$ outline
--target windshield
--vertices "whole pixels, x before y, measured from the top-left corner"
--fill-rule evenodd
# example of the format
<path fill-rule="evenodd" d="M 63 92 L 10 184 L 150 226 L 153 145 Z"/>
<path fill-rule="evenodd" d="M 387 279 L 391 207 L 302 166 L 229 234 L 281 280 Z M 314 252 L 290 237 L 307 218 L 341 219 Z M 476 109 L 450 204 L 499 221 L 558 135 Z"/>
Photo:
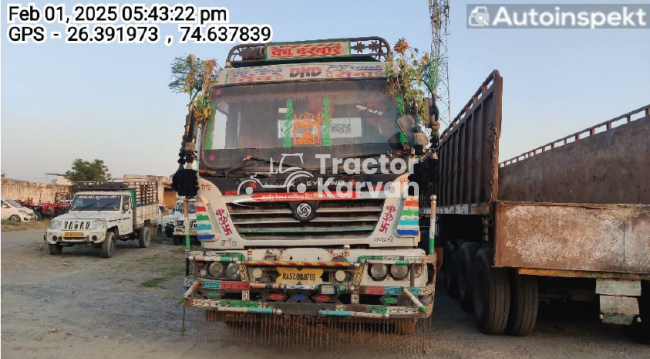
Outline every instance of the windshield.
<path fill-rule="evenodd" d="M 317 81 L 289 83 L 248 85 L 218 88 L 214 94 L 214 101 L 217 109 L 215 117 L 209 121 L 204 134 L 203 149 L 285 148 L 308 147 L 322 147 L 342 145 L 387 143 L 390 138 L 400 134 L 396 122 L 396 107 L 394 98 L 389 94 L 386 79 L 373 80 Z"/>
<path fill-rule="evenodd" d="M 6 202 L 13 207 L 18 208 L 22 208 L 23 206 L 11 199 L 5 199 L 4 201 Z"/>
<path fill-rule="evenodd" d="M 183 204 L 182 202 L 178 202 L 174 210 L 176 214 L 177 213 L 183 213 Z M 195 204 L 190 202 L 188 205 L 190 214 L 195 214 L 196 212 L 196 208 Z"/>
<path fill-rule="evenodd" d="M 70 210 L 75 211 L 116 211 L 120 209 L 120 195 L 79 195 L 74 197 Z"/>

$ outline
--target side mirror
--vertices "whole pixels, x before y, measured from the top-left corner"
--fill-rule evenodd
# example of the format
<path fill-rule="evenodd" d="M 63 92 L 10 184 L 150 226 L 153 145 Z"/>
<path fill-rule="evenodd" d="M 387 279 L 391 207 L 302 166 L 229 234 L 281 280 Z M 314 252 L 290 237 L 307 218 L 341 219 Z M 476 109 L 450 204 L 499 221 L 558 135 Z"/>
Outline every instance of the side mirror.
<path fill-rule="evenodd" d="M 415 143 L 415 137 L 416 123 L 413 117 L 409 115 L 405 115 L 398 118 L 397 122 L 399 127 L 401 131 L 407 138 L 412 147 Z"/>

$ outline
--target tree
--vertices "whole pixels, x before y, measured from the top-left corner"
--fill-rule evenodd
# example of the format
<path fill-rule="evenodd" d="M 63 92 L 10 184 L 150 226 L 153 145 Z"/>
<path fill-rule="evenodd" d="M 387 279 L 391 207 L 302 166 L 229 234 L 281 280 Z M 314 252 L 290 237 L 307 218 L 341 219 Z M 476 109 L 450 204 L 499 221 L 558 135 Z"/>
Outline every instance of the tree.
<path fill-rule="evenodd" d="M 96 159 L 91 162 L 82 160 L 78 158 L 73 161 L 71 170 L 65 173 L 65 177 L 74 182 L 79 181 L 111 181 L 111 175 L 108 171 L 108 169 L 103 160 Z"/>

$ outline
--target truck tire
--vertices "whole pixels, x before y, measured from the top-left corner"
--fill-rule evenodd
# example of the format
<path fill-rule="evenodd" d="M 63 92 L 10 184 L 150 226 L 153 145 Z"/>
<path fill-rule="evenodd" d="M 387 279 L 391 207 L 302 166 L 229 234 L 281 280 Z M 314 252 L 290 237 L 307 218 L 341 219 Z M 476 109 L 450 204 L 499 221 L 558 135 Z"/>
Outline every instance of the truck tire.
<path fill-rule="evenodd" d="M 459 250 L 453 246 L 452 242 L 447 242 L 445 249 L 444 259 L 445 258 L 444 264 L 445 268 L 444 273 L 445 285 L 447 292 L 450 297 L 455 299 L 458 298 L 458 278 L 457 280 L 458 272 Z"/>
<path fill-rule="evenodd" d="M 506 329 L 506 333 L 518 336 L 525 336 L 531 333 L 534 329 L 536 323 L 539 303 L 538 290 L 538 284 L 537 277 L 533 276 L 520 275 L 511 271 L 510 282 L 511 297 L 510 306 L 510 310 L 508 318 L 508 323 Z"/>
<path fill-rule="evenodd" d="M 52 244 L 48 243 L 48 245 L 49 253 L 52 255 L 60 255 L 62 252 L 63 246 L 60 244 Z"/>
<path fill-rule="evenodd" d="M 650 344 L 650 281 L 643 281 L 641 285 L 642 289 L 641 297 L 638 298 L 639 308 L 639 315 L 641 319 L 641 323 L 634 321 L 631 325 L 627 327 L 627 333 L 630 337 L 639 342 L 645 344 Z"/>
<path fill-rule="evenodd" d="M 103 258 L 110 258 L 112 257 L 115 250 L 116 244 L 116 240 L 114 232 L 108 231 L 106 235 L 106 238 L 102 244 L 101 249 L 101 254 Z"/>
<path fill-rule="evenodd" d="M 459 298 L 463 309 L 467 312 L 471 314 L 472 310 L 471 289 L 471 281 L 472 265 L 475 259 L 477 253 L 480 248 L 480 244 L 473 242 L 465 242 L 460 249 L 458 264 L 458 284 Z"/>
<path fill-rule="evenodd" d="M 173 230 L 171 228 L 167 227 L 165 229 L 165 236 L 169 238 L 173 238 Z"/>
<path fill-rule="evenodd" d="M 157 227 L 156 238 L 158 239 L 162 238 L 163 234 L 163 230 L 162 225 L 158 225 Z"/>
<path fill-rule="evenodd" d="M 151 239 L 151 235 L 150 231 L 149 226 L 145 225 L 139 230 L 138 239 L 140 248 L 146 248 L 149 246 Z"/>
<path fill-rule="evenodd" d="M 472 270 L 472 299 L 474 312 L 479 331 L 486 334 L 502 334 L 507 326 L 510 307 L 510 287 L 508 273 L 506 269 L 493 267 L 493 249 L 489 248 L 483 248 L 478 251 Z"/>
<path fill-rule="evenodd" d="M 183 241 L 183 240 L 182 236 L 174 235 L 172 241 L 175 246 L 179 246 L 182 245 Z"/>

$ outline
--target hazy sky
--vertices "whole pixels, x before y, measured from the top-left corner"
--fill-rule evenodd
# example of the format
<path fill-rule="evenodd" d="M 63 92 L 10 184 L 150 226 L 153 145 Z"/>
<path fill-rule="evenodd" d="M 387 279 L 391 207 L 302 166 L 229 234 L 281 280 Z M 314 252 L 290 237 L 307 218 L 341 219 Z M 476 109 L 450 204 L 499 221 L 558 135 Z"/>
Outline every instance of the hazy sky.
<path fill-rule="evenodd" d="M 45 44 L 11 45 L 6 40 L 6 7 L 2 5 L 1 108 L 2 170 L 10 178 L 45 180 L 44 172 L 66 172 L 74 158 L 103 159 L 115 178 L 126 173 L 168 175 L 174 171 L 184 123 L 186 96 L 174 94 L 168 89 L 170 64 L 175 56 L 193 53 L 202 58 L 216 58 L 222 65 L 231 45 L 102 45 L 65 45 L 63 41 L 48 40 Z M 562 30 L 466 29 L 466 2 L 452 0 L 450 50 L 452 115 L 456 114 L 492 69 L 499 69 L 504 80 L 501 160 L 506 159 L 552 140 L 650 103 L 650 30 Z M 427 0 L 391 1 L 239 1 L 193 1 L 197 5 L 226 6 L 230 11 L 231 23 L 270 23 L 274 32 L 273 41 L 285 41 L 378 35 L 392 43 L 405 36 L 411 45 L 423 49 L 430 49 L 430 32 Z M 162 33 L 178 35 L 175 27 L 165 27 Z M 40 5 L 55 1 L 34 1 Z M 49 26 L 55 30 L 63 30 L 62 26 Z M 508 3 L 501 0 L 492 3 Z"/>

